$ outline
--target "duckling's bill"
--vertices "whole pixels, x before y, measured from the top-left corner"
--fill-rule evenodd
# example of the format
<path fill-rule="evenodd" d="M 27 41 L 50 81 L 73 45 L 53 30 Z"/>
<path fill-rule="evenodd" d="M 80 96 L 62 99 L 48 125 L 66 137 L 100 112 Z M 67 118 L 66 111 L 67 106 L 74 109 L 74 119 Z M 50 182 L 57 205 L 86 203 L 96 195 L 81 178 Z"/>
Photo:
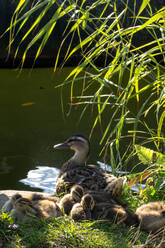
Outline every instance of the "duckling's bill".
<path fill-rule="evenodd" d="M 91 220 L 91 211 L 88 207 L 85 211 L 86 216 L 87 220 Z"/>

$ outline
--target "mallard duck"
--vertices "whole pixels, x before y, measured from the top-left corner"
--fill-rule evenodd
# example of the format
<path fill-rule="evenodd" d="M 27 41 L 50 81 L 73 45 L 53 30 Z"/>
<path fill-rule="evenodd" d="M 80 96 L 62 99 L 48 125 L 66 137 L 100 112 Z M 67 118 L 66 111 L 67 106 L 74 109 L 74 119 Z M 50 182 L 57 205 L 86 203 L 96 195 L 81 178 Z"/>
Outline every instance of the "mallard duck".
<path fill-rule="evenodd" d="M 64 142 L 56 145 L 54 145 L 54 149 L 58 149 L 67 148 L 74 150 L 74 154 L 67 162 L 63 164 L 59 174 L 56 181 L 56 193 L 59 194 L 63 192 L 68 191 L 73 185 L 78 184 L 82 186 L 86 192 L 89 190 L 93 190 L 101 192 L 102 191 L 110 193 L 114 198 L 119 197 L 121 193 L 123 184 L 125 177 L 121 177 L 117 178 L 112 175 L 107 173 L 97 166 L 95 165 L 85 165 L 89 154 L 90 144 L 88 138 L 81 134 L 77 134 L 79 135 L 74 135 Z"/>
<path fill-rule="evenodd" d="M 86 220 L 90 220 L 91 218 L 91 211 L 93 210 L 95 203 L 93 197 L 92 198 L 91 194 L 86 193 L 88 194 L 85 194 L 82 198 L 80 203 L 73 204 L 75 205 L 73 206 L 70 214 L 72 219 L 75 221 Z"/>
<path fill-rule="evenodd" d="M 138 217 L 140 225 L 140 228 L 145 231 L 154 233 L 165 227 L 165 202 L 159 201 L 161 202 L 152 202 L 145 204 L 141 206 L 136 210 L 136 214 Z"/>
<path fill-rule="evenodd" d="M 70 212 L 74 204 L 80 202 L 82 197 L 83 197 L 84 191 L 83 187 L 82 187 L 79 185 L 73 185 L 71 189 L 69 194 L 67 194 L 63 197 L 62 198 L 59 203 L 60 210 L 61 209 L 65 214 L 69 215 Z"/>

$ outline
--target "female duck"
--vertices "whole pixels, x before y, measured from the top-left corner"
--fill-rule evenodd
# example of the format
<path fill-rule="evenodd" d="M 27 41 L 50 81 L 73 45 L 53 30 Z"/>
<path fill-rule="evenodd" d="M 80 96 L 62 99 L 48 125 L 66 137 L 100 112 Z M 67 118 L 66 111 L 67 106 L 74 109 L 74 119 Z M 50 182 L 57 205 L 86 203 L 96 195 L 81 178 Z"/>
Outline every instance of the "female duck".
<path fill-rule="evenodd" d="M 73 185 L 78 184 L 82 186 L 87 193 L 89 190 L 102 191 L 110 193 L 114 197 L 119 197 L 121 193 L 123 184 L 125 177 L 121 177 L 117 178 L 112 175 L 107 173 L 95 165 L 85 165 L 89 154 L 90 144 L 88 139 L 83 135 L 74 135 L 63 143 L 54 146 L 54 149 L 68 148 L 75 151 L 74 155 L 65 163 L 63 165 L 59 174 L 57 178 L 56 185 L 56 193 L 59 194 L 63 192 L 68 191 Z"/>

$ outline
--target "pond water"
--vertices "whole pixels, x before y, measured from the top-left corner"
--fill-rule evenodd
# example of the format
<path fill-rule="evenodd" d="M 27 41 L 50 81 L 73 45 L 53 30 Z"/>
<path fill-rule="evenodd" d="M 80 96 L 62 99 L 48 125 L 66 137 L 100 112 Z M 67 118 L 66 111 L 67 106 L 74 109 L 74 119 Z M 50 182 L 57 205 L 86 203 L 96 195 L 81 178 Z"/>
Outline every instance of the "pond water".
<path fill-rule="evenodd" d="M 46 192 L 53 192 L 55 187 L 55 179 L 63 162 L 67 160 L 72 155 L 72 151 L 57 151 L 53 150 L 53 145 L 61 142 L 65 140 L 73 134 L 78 133 L 82 133 L 89 136 L 94 120 L 96 108 L 88 107 L 80 122 L 80 117 L 84 107 L 83 105 L 73 105 L 70 108 L 70 84 L 64 87 L 55 87 L 63 82 L 72 69 L 66 67 L 54 73 L 52 68 L 31 69 L 24 69 L 20 72 L 19 70 L 0 70 L 1 79 L 0 88 L 0 189 L 33 190 L 43 190 Z M 108 112 L 104 113 L 102 127 L 97 126 L 91 139 L 91 148 L 90 152 L 89 163 L 96 163 L 103 160 L 99 155 L 102 148 L 99 144 L 103 133 L 102 132 L 111 118 L 110 108 Z M 76 81 L 74 88 L 74 95 L 81 95 L 81 91 L 83 82 Z M 150 123 L 150 127 L 154 127 L 155 125 L 153 116 L 148 115 L 145 121 Z M 124 152 L 130 140 L 123 140 L 121 148 Z M 134 168 L 137 162 L 133 156 L 133 163 L 129 166 L 123 170 L 130 170 L 130 168 Z M 134 109 L 137 107 L 135 103 L 131 103 L 131 108 Z M 90 96 L 90 89 L 88 93 Z"/>
<path fill-rule="evenodd" d="M 82 118 L 80 123 L 79 120 L 83 107 L 79 106 L 72 107 L 69 115 L 67 115 L 70 109 L 70 90 L 69 86 L 62 89 L 56 87 L 59 83 L 63 82 L 66 77 L 72 68 L 59 69 L 54 75 L 52 68 L 46 69 L 32 69 L 34 70 L 25 69 L 21 71 L 15 70 L 0 70 L 1 79 L 0 88 L 0 189 L 8 189 L 27 190 L 34 189 L 20 181 L 26 178 L 28 173 L 35 170 L 38 166 L 43 169 L 48 167 L 53 169 L 46 171 L 52 173 L 53 177 L 59 172 L 56 168 L 60 168 L 61 164 L 72 154 L 68 151 L 54 151 L 52 148 L 54 144 L 61 142 L 73 134 L 78 133 L 82 133 L 88 136 L 92 126 L 92 113 L 91 109 L 87 110 L 86 115 L 89 118 Z M 95 136 L 91 140 L 91 147 L 90 162 L 96 163 L 100 151 L 99 142 L 101 135 L 99 127 L 95 132 Z M 62 105 L 62 101 L 65 107 L 65 112 L 62 111 Z M 77 86 L 77 94 L 80 94 L 79 89 Z M 37 174 L 33 174 L 37 179 Z"/>

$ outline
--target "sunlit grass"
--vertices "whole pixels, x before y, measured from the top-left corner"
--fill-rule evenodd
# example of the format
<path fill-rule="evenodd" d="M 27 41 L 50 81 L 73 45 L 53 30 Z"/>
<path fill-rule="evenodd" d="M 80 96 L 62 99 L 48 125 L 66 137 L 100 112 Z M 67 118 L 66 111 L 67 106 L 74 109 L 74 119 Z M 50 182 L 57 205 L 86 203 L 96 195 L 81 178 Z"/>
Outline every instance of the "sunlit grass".
<path fill-rule="evenodd" d="M 78 223 L 73 222 L 69 217 L 62 217 L 54 219 L 47 221 L 40 219 L 34 219 L 31 221 L 24 223 L 16 223 L 19 225 L 15 227 L 12 226 L 13 222 L 6 214 L 6 218 L 8 225 L 5 224 L 5 219 L 3 218 L 1 222 L 0 240 L 2 245 L 7 248 L 24 247 L 35 247 L 39 248 L 56 247 L 61 248 L 59 247 L 75 248 L 79 247 L 84 248 L 110 248 L 108 247 L 116 248 L 120 247 L 124 248 L 135 247 L 139 245 L 142 247 L 157 247 L 156 245 L 160 244 L 161 240 L 161 235 L 155 239 L 155 236 L 140 232 L 138 228 L 132 227 L 129 228 L 124 225 L 117 225 L 110 223 L 107 221 L 101 221 L 91 222 L 85 221 Z"/>

